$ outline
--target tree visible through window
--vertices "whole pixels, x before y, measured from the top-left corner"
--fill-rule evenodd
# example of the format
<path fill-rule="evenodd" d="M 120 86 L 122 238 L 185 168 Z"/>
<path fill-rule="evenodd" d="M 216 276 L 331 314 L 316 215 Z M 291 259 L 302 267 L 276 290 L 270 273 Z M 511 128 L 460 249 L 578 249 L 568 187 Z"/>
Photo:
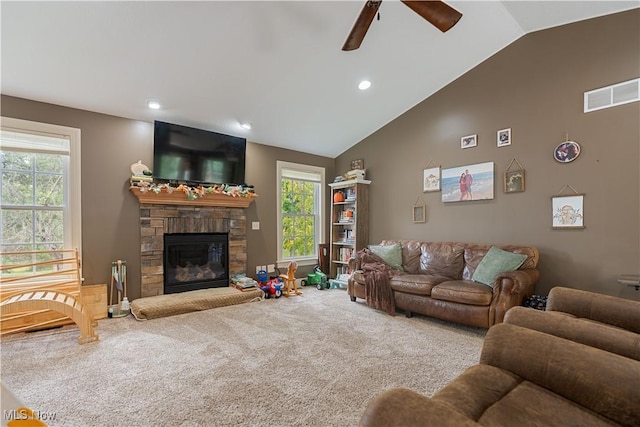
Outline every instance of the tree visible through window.
<path fill-rule="evenodd" d="M 2 173 L 1 193 L 2 197 L 2 251 L 50 250 L 62 249 L 64 245 L 64 234 L 63 211 L 65 204 L 65 173 L 68 156 L 57 154 L 18 152 L 1 150 L 0 155 L 0 169 Z"/>
<path fill-rule="evenodd" d="M 282 252 L 285 258 L 296 258 L 314 256 L 316 255 L 315 216 L 315 202 L 316 184 L 309 182 L 299 181 L 291 179 L 282 179 L 282 194 L 281 198 L 282 202 Z"/>
<path fill-rule="evenodd" d="M 315 262 L 318 257 L 318 245 L 322 240 L 323 227 L 322 202 L 323 198 L 324 170 L 317 167 L 278 162 L 279 190 L 279 239 L 278 256 L 281 261 L 309 259 Z"/>
<path fill-rule="evenodd" d="M 7 118 L 3 117 L 0 138 L 0 230 L 1 251 L 6 252 L 69 249 L 80 249 L 80 162 L 79 155 L 80 131 L 77 129 Z"/>

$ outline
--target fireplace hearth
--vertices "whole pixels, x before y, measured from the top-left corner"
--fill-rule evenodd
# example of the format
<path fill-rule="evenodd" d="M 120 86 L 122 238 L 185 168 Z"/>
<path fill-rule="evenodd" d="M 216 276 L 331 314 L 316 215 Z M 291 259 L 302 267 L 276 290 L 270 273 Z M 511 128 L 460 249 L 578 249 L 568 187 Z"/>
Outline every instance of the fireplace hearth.
<path fill-rule="evenodd" d="M 228 286 L 229 282 L 228 243 L 228 233 L 173 233 L 164 235 L 164 294 L 176 293 L 194 290 Z"/>

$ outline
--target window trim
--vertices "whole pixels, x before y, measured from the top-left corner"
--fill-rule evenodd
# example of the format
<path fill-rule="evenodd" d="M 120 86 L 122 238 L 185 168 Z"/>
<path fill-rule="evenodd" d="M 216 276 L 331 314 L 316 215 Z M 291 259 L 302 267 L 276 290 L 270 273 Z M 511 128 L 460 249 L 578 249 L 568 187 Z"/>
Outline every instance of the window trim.
<path fill-rule="evenodd" d="M 319 186 L 320 190 L 319 198 L 318 229 L 317 243 L 321 244 L 325 242 L 326 199 L 326 179 L 325 174 L 326 172 L 324 167 L 310 165 L 277 160 L 277 166 L 276 181 L 277 203 L 276 207 L 277 211 L 277 259 L 276 264 L 278 268 L 286 268 L 291 260 L 284 260 L 282 252 L 282 212 L 280 208 L 282 205 L 282 188 L 281 183 L 283 175 L 283 170 L 298 170 L 304 173 L 312 173 L 320 176 Z M 300 265 L 316 265 L 318 262 L 318 258 L 312 258 L 307 257 L 303 258 L 295 258 L 296 262 Z"/>
<path fill-rule="evenodd" d="M 12 118 L 2 116 L 0 119 L 0 127 L 4 130 L 39 135 L 67 138 L 69 141 L 69 162 L 68 181 L 69 181 L 67 198 L 69 215 L 65 218 L 64 231 L 64 249 L 77 249 L 79 254 L 82 254 L 82 241 L 81 190 L 81 130 L 76 128 Z"/>

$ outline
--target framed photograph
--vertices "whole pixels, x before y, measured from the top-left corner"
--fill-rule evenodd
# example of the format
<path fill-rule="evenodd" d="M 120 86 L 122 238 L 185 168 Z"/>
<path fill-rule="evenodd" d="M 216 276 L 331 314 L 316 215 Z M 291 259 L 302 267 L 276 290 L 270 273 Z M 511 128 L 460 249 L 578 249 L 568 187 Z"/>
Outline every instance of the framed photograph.
<path fill-rule="evenodd" d="M 441 184 L 442 186 L 442 202 L 471 201 L 494 199 L 494 162 L 487 162 L 478 164 L 456 167 L 442 170 Z"/>
<path fill-rule="evenodd" d="M 552 197 L 552 229 L 580 229 L 585 228 L 584 223 L 584 212 L 583 208 L 584 194 L 575 194 L 577 195 L 557 196 Z"/>
<path fill-rule="evenodd" d="M 364 170 L 364 160 L 362 159 L 358 159 L 356 160 L 352 160 L 350 164 L 351 170 Z"/>
<path fill-rule="evenodd" d="M 413 207 L 413 222 L 416 223 L 422 223 L 426 222 L 426 207 L 423 203 L 423 205 L 417 205 Z"/>
<path fill-rule="evenodd" d="M 474 147 L 478 146 L 477 145 L 477 135 L 470 135 L 461 138 L 461 148 L 464 149 Z"/>
<path fill-rule="evenodd" d="M 423 192 L 427 192 L 440 191 L 441 187 L 440 186 L 440 166 L 424 169 L 423 176 Z"/>
<path fill-rule="evenodd" d="M 579 157 L 581 150 L 580 145 L 576 142 L 571 141 L 567 141 L 558 145 L 554 150 L 554 159 L 561 163 L 568 163 L 573 161 Z"/>
<path fill-rule="evenodd" d="M 504 129 L 497 131 L 497 147 L 502 147 L 506 146 L 511 145 L 511 128 L 507 128 L 509 129 Z"/>

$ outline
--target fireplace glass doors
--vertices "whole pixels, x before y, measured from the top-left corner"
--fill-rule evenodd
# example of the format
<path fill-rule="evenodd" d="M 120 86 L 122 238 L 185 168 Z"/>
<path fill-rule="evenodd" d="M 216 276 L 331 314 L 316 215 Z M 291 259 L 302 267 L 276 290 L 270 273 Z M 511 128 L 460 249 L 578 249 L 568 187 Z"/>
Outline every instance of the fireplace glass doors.
<path fill-rule="evenodd" d="M 175 233 L 164 235 L 164 294 L 176 293 L 200 289 L 229 286 L 228 239 L 228 233 Z"/>

